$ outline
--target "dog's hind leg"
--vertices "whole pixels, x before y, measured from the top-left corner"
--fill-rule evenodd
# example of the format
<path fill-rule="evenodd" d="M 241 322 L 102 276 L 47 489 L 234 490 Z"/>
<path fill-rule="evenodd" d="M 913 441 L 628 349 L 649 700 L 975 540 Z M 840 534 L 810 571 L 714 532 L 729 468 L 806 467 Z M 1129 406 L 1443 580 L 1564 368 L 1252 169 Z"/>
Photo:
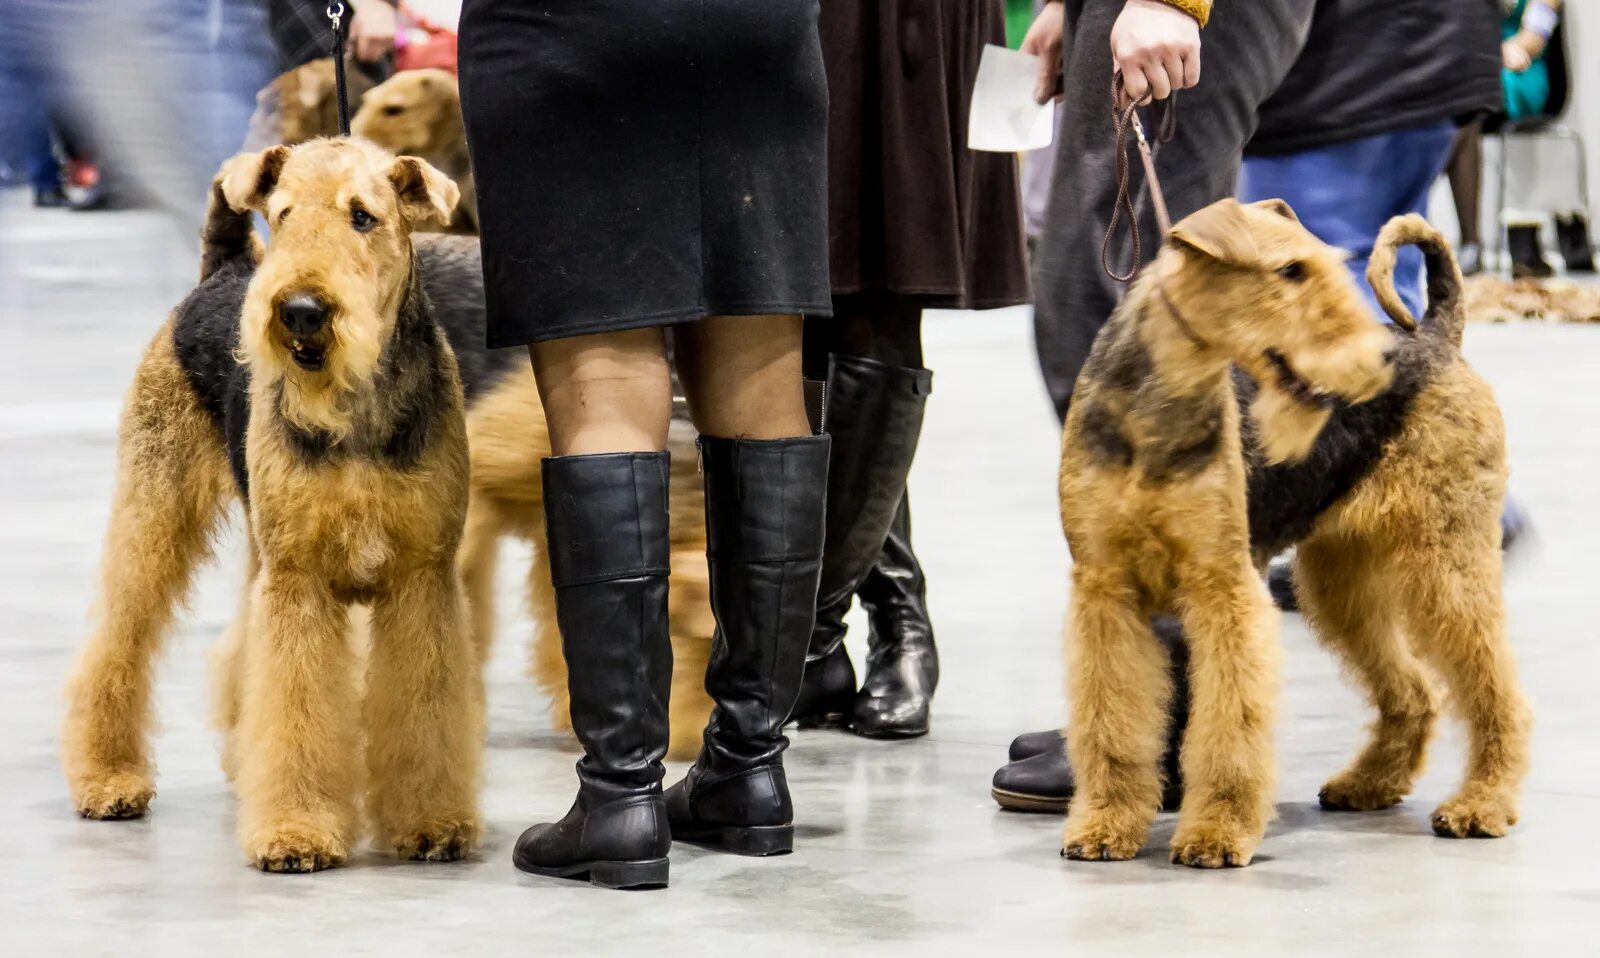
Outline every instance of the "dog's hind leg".
<path fill-rule="evenodd" d="M 409 860 L 452 861 L 463 857 L 480 834 L 477 799 L 484 736 L 480 666 L 465 627 L 466 612 L 453 566 L 412 569 L 374 603 L 365 706 L 368 772 L 367 810 L 373 826 L 375 844 Z"/>
<path fill-rule="evenodd" d="M 1494 512 L 1485 509 L 1484 528 L 1463 536 L 1458 528 L 1434 549 L 1396 556 L 1407 574 L 1407 630 L 1421 654 L 1446 678 L 1450 703 L 1469 726 L 1469 756 L 1467 778 L 1460 790 L 1434 810 L 1431 823 L 1436 834 L 1446 837 L 1501 837 L 1517 822 L 1520 784 L 1528 769 L 1531 714 L 1520 686 L 1507 638 L 1500 583 L 1501 563 Z"/>
<path fill-rule="evenodd" d="M 1348 539 L 1328 537 L 1300 544 L 1296 552 L 1295 587 L 1303 611 L 1320 642 L 1336 653 L 1366 689 L 1378 713 L 1369 742 L 1353 763 L 1322 786 L 1319 796 L 1322 807 L 1332 810 L 1369 810 L 1391 807 L 1407 796 L 1423 767 L 1438 708 L 1428 679 L 1399 632 L 1392 569 L 1369 549 Z"/>
<path fill-rule="evenodd" d="M 68 711 L 62 734 L 63 761 L 74 805 L 83 816 L 102 820 L 142 816 L 154 794 L 153 768 L 148 752 L 153 660 L 196 566 L 204 557 L 231 485 L 220 435 L 202 408 L 173 353 L 170 329 L 164 329 L 146 352 L 126 401 L 119 434 L 118 473 L 101 574 L 102 581 L 93 630 L 76 666 L 68 687 Z"/>
<path fill-rule="evenodd" d="M 1067 667 L 1070 710 L 1066 747 L 1078 782 L 1063 833 L 1062 855 L 1076 860 L 1125 860 L 1136 856 L 1163 801 L 1160 762 L 1165 747 L 1167 707 L 1172 693 L 1169 661 L 1137 604 L 1132 587 L 1120 571 L 1093 572 L 1081 564 L 1073 567 L 1073 588 L 1068 626 Z"/>
<path fill-rule="evenodd" d="M 471 641 L 480 667 L 486 663 L 492 651 L 495 621 L 495 610 L 493 598 L 500 534 L 506 521 L 499 507 L 486 492 L 474 490 L 471 496 L 457 562 L 469 612 L 468 627 Z"/>
<path fill-rule="evenodd" d="M 274 564 L 267 555 L 267 566 L 258 579 L 246 636 L 244 677 L 240 706 L 237 788 L 240 803 L 239 830 L 246 853 L 262 870 L 289 872 L 317 871 L 343 862 L 356 835 L 360 776 L 356 657 L 350 641 L 348 611 L 316 576 Z"/>
<path fill-rule="evenodd" d="M 237 751 L 246 636 L 251 617 L 251 603 L 260 569 L 259 557 L 251 540 L 247 545 L 246 574 L 237 610 L 227 629 L 210 651 L 213 697 L 213 725 L 222 736 L 221 762 L 226 778 L 231 782 L 236 779 L 238 762 Z"/>
<path fill-rule="evenodd" d="M 1278 679 L 1278 647 L 1275 633 L 1276 617 L 1264 584 L 1242 554 L 1236 563 L 1214 568 L 1191 568 L 1181 585 L 1180 614 L 1190 646 L 1190 715 L 1181 755 L 1185 794 L 1171 849 L 1171 860 L 1194 867 L 1215 868 L 1248 865 L 1271 817 L 1274 795 L 1273 735 Z"/>
<path fill-rule="evenodd" d="M 557 732 L 571 732 L 570 699 L 567 681 L 568 677 L 555 608 L 555 595 L 547 548 L 544 539 L 541 519 L 540 535 L 536 543 L 528 577 L 528 598 L 535 631 L 530 649 L 529 673 L 536 683 L 549 697 L 549 711 L 552 725 Z"/>

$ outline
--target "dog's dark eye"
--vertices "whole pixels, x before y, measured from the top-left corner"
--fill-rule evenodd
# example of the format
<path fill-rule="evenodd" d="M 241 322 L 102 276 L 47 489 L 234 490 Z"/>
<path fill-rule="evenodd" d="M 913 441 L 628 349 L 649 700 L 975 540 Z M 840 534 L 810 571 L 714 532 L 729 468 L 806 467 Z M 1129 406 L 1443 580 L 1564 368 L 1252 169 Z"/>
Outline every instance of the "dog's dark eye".
<path fill-rule="evenodd" d="M 1305 280 L 1305 268 L 1303 263 L 1299 262 L 1294 262 L 1280 268 L 1276 271 L 1279 276 L 1292 282 L 1299 282 Z"/>
<path fill-rule="evenodd" d="M 396 105 L 383 107 L 382 113 L 386 116 L 397 116 L 404 111 L 404 107 Z"/>
<path fill-rule="evenodd" d="M 277 223 L 280 225 L 285 221 L 292 210 L 292 207 L 284 207 L 277 216 Z"/>
<path fill-rule="evenodd" d="M 358 207 L 351 210 L 351 225 L 357 231 L 363 233 L 369 232 L 378 225 L 377 219 L 363 209 Z"/>

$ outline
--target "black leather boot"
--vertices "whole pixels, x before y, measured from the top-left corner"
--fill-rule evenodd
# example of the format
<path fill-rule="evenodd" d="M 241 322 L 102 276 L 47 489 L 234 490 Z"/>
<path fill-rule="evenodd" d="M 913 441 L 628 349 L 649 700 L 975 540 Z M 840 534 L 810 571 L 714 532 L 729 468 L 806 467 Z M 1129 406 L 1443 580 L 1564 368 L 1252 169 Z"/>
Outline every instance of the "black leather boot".
<path fill-rule="evenodd" d="M 909 738 L 928 734 L 931 699 L 939 679 L 939 660 L 926 604 L 926 580 L 912 548 L 908 498 L 903 496 L 879 559 L 857 592 L 869 615 L 871 629 L 866 678 L 855 698 L 850 728 L 858 734 L 870 738 Z"/>
<path fill-rule="evenodd" d="M 920 432 L 933 374 L 929 370 L 889 366 L 869 359 L 835 354 L 831 355 L 824 410 L 825 431 L 833 438 L 832 457 L 827 479 L 826 539 L 816 618 L 807 656 L 807 675 L 792 718 L 801 727 L 843 725 L 854 710 L 854 673 L 842 648 L 845 630 L 843 619 L 857 590 L 882 553 L 889 529 L 901 502 Z"/>
<path fill-rule="evenodd" d="M 572 726 L 585 753 L 577 764 L 579 791 L 573 807 L 560 822 L 531 826 L 517 841 L 513 858 L 518 869 L 543 876 L 586 878 L 596 885 L 618 888 L 667 885 L 671 837 L 661 786 L 668 735 L 667 705 L 672 663 L 667 617 L 668 535 L 668 455 L 663 452 L 555 457 L 543 460 L 543 482 L 548 544 L 563 653 L 568 667 Z"/>
<path fill-rule="evenodd" d="M 1540 241 L 1540 226 L 1536 223 L 1525 223 L 1507 225 L 1507 241 L 1512 264 L 1512 278 L 1544 278 L 1553 275 L 1553 269 L 1544 258 Z"/>
<path fill-rule="evenodd" d="M 1555 222 L 1559 250 L 1569 273 L 1595 273 L 1594 253 L 1585 216 L 1582 212 L 1574 212 L 1569 215 L 1556 215 Z"/>
<path fill-rule="evenodd" d="M 992 781 L 991 795 L 1002 808 L 1012 811 L 1063 814 L 1067 810 L 1075 785 L 1061 729 L 1020 734 L 1010 745 L 1008 764 L 996 771 Z M 1175 619 L 1165 616 L 1154 619 L 1152 626 L 1158 638 L 1167 649 L 1172 662 L 1174 688 L 1166 748 L 1163 758 L 1163 811 L 1174 812 L 1181 806 L 1183 792 L 1180 757 L 1183 733 L 1187 723 L 1189 706 L 1187 671 L 1188 652 L 1181 628 Z"/>
<path fill-rule="evenodd" d="M 831 440 L 824 436 L 767 441 L 701 437 L 712 611 L 717 622 L 705 687 L 716 703 L 706 729 L 703 747 L 685 779 L 666 791 L 666 806 L 675 839 L 712 844 L 743 855 L 770 855 L 790 852 L 793 844 L 793 811 L 781 757 L 788 743 L 781 730 L 798 696 L 815 609 L 815 598 L 823 551 L 824 494 Z"/>

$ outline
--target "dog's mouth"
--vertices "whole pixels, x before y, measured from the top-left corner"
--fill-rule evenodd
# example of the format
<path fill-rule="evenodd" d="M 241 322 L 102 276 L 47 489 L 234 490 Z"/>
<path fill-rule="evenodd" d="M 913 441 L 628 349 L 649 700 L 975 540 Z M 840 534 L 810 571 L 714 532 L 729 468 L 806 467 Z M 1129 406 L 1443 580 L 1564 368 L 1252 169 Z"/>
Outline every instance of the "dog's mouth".
<path fill-rule="evenodd" d="M 1295 401 L 1307 406 L 1322 409 L 1332 408 L 1337 399 L 1333 394 L 1314 385 L 1297 372 L 1282 353 L 1275 349 L 1268 348 L 1263 355 L 1276 375 L 1278 387 Z"/>
<path fill-rule="evenodd" d="M 316 372 L 321 371 L 326 363 L 326 349 L 322 346 L 300 340 L 293 340 L 290 345 L 290 352 L 295 364 L 307 371 Z"/>

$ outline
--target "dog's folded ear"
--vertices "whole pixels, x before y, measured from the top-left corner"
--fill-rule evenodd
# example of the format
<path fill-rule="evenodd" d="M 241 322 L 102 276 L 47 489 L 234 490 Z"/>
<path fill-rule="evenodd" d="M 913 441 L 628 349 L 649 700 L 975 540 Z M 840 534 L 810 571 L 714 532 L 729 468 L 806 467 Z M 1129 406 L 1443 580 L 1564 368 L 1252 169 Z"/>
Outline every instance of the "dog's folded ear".
<path fill-rule="evenodd" d="M 1296 223 L 1300 222 L 1292 207 L 1284 200 L 1280 198 L 1270 198 L 1248 204 L 1255 208 L 1276 214 Z"/>
<path fill-rule="evenodd" d="M 219 175 L 223 195 L 230 207 L 238 212 L 255 211 L 265 214 L 267 201 L 276 185 L 283 166 L 290 153 L 290 147 L 278 145 L 256 153 L 241 153 L 224 162 Z"/>
<path fill-rule="evenodd" d="M 1244 266 L 1259 262 L 1261 254 L 1250 226 L 1247 208 L 1234 199 L 1226 198 L 1202 208 L 1174 225 L 1169 235 L 1172 241 L 1192 249 L 1223 263 Z"/>
<path fill-rule="evenodd" d="M 456 183 L 425 161 L 415 157 L 403 156 L 396 159 L 389 169 L 388 177 L 396 192 L 401 213 L 412 226 L 433 223 L 442 227 L 448 224 L 460 197 L 460 190 Z"/>

